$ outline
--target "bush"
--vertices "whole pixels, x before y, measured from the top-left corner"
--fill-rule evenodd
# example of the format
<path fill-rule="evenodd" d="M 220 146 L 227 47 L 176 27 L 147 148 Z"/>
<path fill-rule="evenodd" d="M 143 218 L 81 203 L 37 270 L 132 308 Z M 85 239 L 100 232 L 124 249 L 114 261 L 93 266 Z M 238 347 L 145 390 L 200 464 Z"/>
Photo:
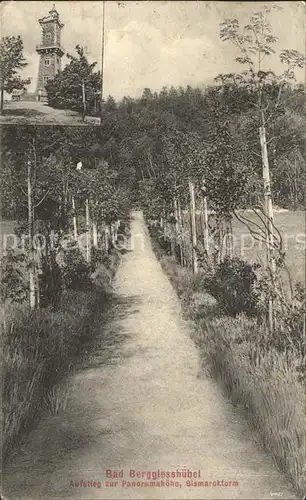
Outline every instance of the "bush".
<path fill-rule="evenodd" d="M 149 232 L 150 236 L 154 239 L 156 243 L 159 247 L 159 254 L 162 249 L 162 253 L 165 253 L 164 252 L 168 255 L 170 255 L 171 251 L 171 244 L 168 238 L 166 238 L 165 239 L 163 230 L 158 226 L 149 226 Z M 156 251 L 158 252 L 158 250 L 156 247 Z"/>
<path fill-rule="evenodd" d="M 306 354 L 306 345 L 305 326 L 306 318 L 305 320 L 306 312 L 306 294 L 305 289 L 299 282 L 295 287 L 294 294 L 291 306 L 285 314 L 283 319 L 285 327 L 290 333 L 290 335 L 293 346 L 297 348 L 305 354 Z"/>
<path fill-rule="evenodd" d="M 112 271 L 114 258 L 118 253 L 115 249 L 111 248 L 109 252 L 107 252 L 103 249 L 92 247 L 91 256 L 91 269 L 93 273 L 98 267 L 102 265 L 103 266 L 107 269 L 111 271 Z"/>
<path fill-rule="evenodd" d="M 39 418 L 48 396 L 58 385 L 69 372 L 70 366 L 79 355 L 83 345 L 95 336 L 101 325 L 101 317 L 108 303 L 108 294 L 99 288 L 94 287 L 89 291 L 64 291 L 57 311 L 49 308 L 29 311 L 28 307 L 14 305 L 14 309 L 5 311 L 3 326 L 3 348 L 2 367 L 3 383 L 2 408 L 3 430 L 2 434 L 3 458 L 7 459 L 14 446 L 18 444 L 22 432 L 34 424 Z"/>
<path fill-rule="evenodd" d="M 257 278 L 255 270 L 259 267 L 256 263 L 252 265 L 238 258 L 229 259 L 228 258 L 221 262 L 215 272 L 204 278 L 203 283 L 204 288 L 217 300 L 225 313 L 234 316 L 243 312 L 251 316 L 255 315 L 257 311 L 257 305 L 259 301 L 259 292 L 256 288 Z"/>
<path fill-rule="evenodd" d="M 63 260 L 63 265 L 62 274 L 64 283 L 67 289 L 78 290 L 89 290 L 92 284 L 91 275 L 91 267 L 85 260 L 80 250 L 77 248 L 75 249 L 70 249 L 65 252 Z"/>
<path fill-rule="evenodd" d="M 41 273 L 39 277 L 40 305 L 40 307 L 47 307 L 49 306 L 54 307 L 58 306 L 63 288 L 63 278 L 60 266 L 58 264 L 56 261 L 55 255 L 51 255 L 48 260 L 46 257 L 42 258 L 42 264 Z"/>
<path fill-rule="evenodd" d="M 75 110 L 81 113 L 83 109 L 82 88 L 82 78 L 86 83 L 86 114 L 92 114 L 95 108 L 97 94 L 100 88 L 100 76 L 99 72 L 93 72 L 95 64 L 90 64 L 85 56 L 83 48 L 78 45 L 76 47 L 76 56 L 68 55 L 70 61 L 61 72 L 58 73 L 53 79 L 48 81 L 46 88 L 48 99 L 48 104 L 54 108 Z"/>
<path fill-rule="evenodd" d="M 81 352 L 82 346 L 93 338 L 101 326 L 102 315 L 110 300 L 111 282 L 120 261 L 119 253 L 112 250 L 108 256 L 101 250 L 93 251 L 93 259 L 91 265 L 87 264 L 79 248 L 65 251 L 61 270 L 54 258 L 50 257 L 51 261 L 43 262 L 43 272 L 40 277 L 41 309 L 30 310 L 27 304 L 12 304 L 9 300 L 2 309 L 3 343 L 2 369 L 4 390 L 2 407 L 3 433 L 3 458 L 6 459 L 14 446 L 19 442 L 21 432 L 37 421 L 46 402 L 54 408 L 60 408 L 60 392 L 57 388 L 69 371 L 71 365 Z M 7 277 L 6 290 L 23 299 L 23 295 L 19 293 L 21 275 L 18 271 L 15 278 L 15 268 L 19 268 L 19 261 L 12 253 L 7 260 Z"/>
<path fill-rule="evenodd" d="M 28 298 L 28 284 L 26 278 L 25 280 L 27 260 L 25 255 L 21 253 L 17 254 L 14 250 L 10 249 L 1 259 L 1 279 L 0 286 L 1 302 L 3 303 L 8 300 L 14 302 L 21 303 Z"/>

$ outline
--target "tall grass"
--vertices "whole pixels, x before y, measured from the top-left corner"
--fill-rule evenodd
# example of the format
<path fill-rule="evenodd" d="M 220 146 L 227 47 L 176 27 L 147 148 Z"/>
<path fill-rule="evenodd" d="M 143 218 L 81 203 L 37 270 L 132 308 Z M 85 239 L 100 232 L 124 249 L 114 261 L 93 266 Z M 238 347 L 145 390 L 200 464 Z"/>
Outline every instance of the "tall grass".
<path fill-rule="evenodd" d="M 165 271 L 181 299 L 185 314 L 196 322 L 193 337 L 200 350 L 209 374 L 219 381 L 234 405 L 239 406 L 244 412 L 250 424 L 258 433 L 267 452 L 271 455 L 278 466 L 289 478 L 299 494 L 304 494 L 306 490 L 305 465 L 306 454 L 305 441 L 305 420 L 306 398 L 304 385 L 300 378 L 299 368 L 305 364 L 305 354 L 297 349 L 283 352 L 272 348 L 264 348 L 263 336 L 265 335 L 264 327 L 260 327 L 255 319 L 250 319 L 242 315 L 230 317 L 223 314 L 216 300 L 205 292 L 201 286 L 201 273 L 195 277 L 189 269 L 180 267 L 173 257 L 165 256 L 158 242 L 153 239 L 153 247 Z"/>
<path fill-rule="evenodd" d="M 111 295 L 101 286 L 94 284 L 89 291 L 66 290 L 63 294 L 59 306 L 56 310 L 49 308 L 30 311 L 26 305 L 20 305 L 8 306 L 2 310 L 2 335 L 3 354 L 1 362 L 2 366 L 3 388 L 2 399 L 3 459 L 6 460 L 14 447 L 19 442 L 22 432 L 36 422 L 44 408 L 52 413 L 56 413 L 65 407 L 68 394 L 63 379 L 69 372 L 72 363 L 78 356 L 83 344 L 96 335 L 95 322 L 95 317 L 102 314 L 108 305 Z"/>
<path fill-rule="evenodd" d="M 254 333 L 258 331 L 258 326 L 255 321 L 250 320 L 242 316 L 237 318 L 202 319 L 199 323 L 200 344 L 206 358 L 211 362 L 211 374 L 220 381 L 234 404 L 242 407 L 252 427 L 258 431 L 261 436 L 265 448 L 272 456 L 280 468 L 287 474 L 298 491 L 305 491 L 306 486 L 305 477 L 305 414 L 306 400 L 304 387 L 300 382 L 297 366 L 300 353 L 290 351 L 281 353 L 275 349 L 263 350 L 254 340 Z"/>
<path fill-rule="evenodd" d="M 20 443 L 23 432 L 28 431 L 38 420 L 44 411 L 54 414 L 65 410 L 69 396 L 69 387 L 66 376 L 73 370 L 76 361 L 81 355 L 84 345 L 88 346 L 88 342 L 95 337 L 100 330 L 107 309 L 112 303 L 113 293 L 112 280 L 121 261 L 120 251 L 112 249 L 106 255 L 104 250 L 92 251 L 91 266 L 87 266 L 81 255 L 69 255 L 62 277 L 65 285 L 56 304 L 30 311 L 27 304 L 19 304 L 8 299 L 0 310 L 1 338 L 2 347 L 0 363 L 3 384 L 1 421 L 2 435 L 2 454 L 4 462 L 8 460 L 14 447 Z M 120 233 L 128 236 L 130 220 L 125 218 L 119 229 Z"/>

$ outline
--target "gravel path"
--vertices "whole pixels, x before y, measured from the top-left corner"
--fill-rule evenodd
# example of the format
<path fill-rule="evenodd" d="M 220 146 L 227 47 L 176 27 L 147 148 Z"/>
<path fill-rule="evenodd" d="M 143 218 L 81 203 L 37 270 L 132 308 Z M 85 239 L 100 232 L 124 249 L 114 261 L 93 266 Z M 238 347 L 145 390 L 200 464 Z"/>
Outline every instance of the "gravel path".
<path fill-rule="evenodd" d="M 199 359 L 197 350 L 189 336 L 189 324 L 182 319 L 179 302 L 173 289 L 153 253 L 141 214 L 135 211 L 132 226 L 133 251 L 127 252 L 116 277 L 115 288 L 123 304 L 108 326 L 109 339 L 121 338 L 112 356 L 108 357 L 107 349 L 99 350 L 71 380 L 71 392 L 66 412 L 45 419 L 31 435 L 31 439 L 4 472 L 4 490 L 9 500 L 91 499 L 245 499 L 296 498 L 287 484 L 251 434 L 244 420 L 223 396 L 215 382 L 199 374 Z M 129 470 L 146 471 L 174 471 L 185 469 L 200 472 L 200 478 L 193 478 L 194 483 L 202 481 L 203 485 L 188 487 L 185 478 L 169 479 L 169 486 L 151 487 L 146 478 L 135 480 L 144 482 L 143 486 L 129 487 Z M 105 470 L 123 472 L 124 478 L 106 479 Z M 238 481 L 238 485 L 224 486 L 229 481 Z M 82 480 L 87 486 L 76 486 Z M 156 479 L 166 484 L 168 479 Z M 205 486 L 206 481 L 217 482 Z"/>

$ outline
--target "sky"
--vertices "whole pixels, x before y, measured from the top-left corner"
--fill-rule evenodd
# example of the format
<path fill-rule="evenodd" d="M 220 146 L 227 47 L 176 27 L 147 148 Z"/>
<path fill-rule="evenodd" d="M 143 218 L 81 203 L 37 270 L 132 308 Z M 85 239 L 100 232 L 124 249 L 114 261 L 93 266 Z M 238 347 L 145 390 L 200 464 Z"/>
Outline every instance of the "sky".
<path fill-rule="evenodd" d="M 247 23 L 250 15 L 266 5 L 262 2 L 176 1 L 105 1 L 104 97 L 110 94 L 119 99 L 126 95 L 136 97 L 140 95 L 145 87 L 158 91 L 164 86 L 184 86 L 188 85 L 199 86 L 211 83 L 217 74 L 236 71 L 239 67 L 233 59 L 238 55 L 235 48 L 219 39 L 219 23 L 228 18 L 236 18 L 243 25 Z M 62 45 L 67 53 L 73 53 L 76 45 L 86 46 L 89 60 L 98 62 L 97 68 L 101 68 L 101 51 L 102 1 L 56 0 L 55 5 L 61 20 L 65 25 L 62 31 Z M 1 4 L 1 35 L 21 35 L 24 42 L 24 53 L 29 65 L 23 70 L 22 76 L 33 78 L 28 91 L 35 91 L 36 86 L 39 56 L 34 49 L 41 39 L 41 30 L 38 19 L 47 15 L 54 2 L 44 1 L 6 1 Z M 305 55 L 305 2 L 300 1 L 290 2 L 276 2 L 283 10 L 273 12 L 271 19 L 274 33 L 279 39 L 277 49 L 287 48 L 299 50 Z M 269 64 L 271 70 L 278 72 L 282 71 L 282 66 L 274 56 Z M 305 71 L 300 69 L 297 75 L 299 81 L 305 81 Z M 67 58 L 63 56 L 63 66 L 67 63 Z"/>

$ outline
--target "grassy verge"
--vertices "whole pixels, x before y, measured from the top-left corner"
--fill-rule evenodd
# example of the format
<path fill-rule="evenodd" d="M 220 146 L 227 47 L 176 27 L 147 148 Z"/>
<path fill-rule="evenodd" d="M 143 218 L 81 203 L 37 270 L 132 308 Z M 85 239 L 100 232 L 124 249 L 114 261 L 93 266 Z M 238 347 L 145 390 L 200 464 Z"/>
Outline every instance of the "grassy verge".
<path fill-rule="evenodd" d="M 65 289 L 55 310 L 48 307 L 36 310 L 29 310 L 28 306 L 12 304 L 5 307 L 2 311 L 2 353 L 1 366 L 3 383 L 2 402 L 2 450 L 4 462 L 8 460 L 11 453 L 21 441 L 23 434 L 32 428 L 44 412 L 55 413 L 64 408 L 67 397 L 65 390 L 65 378 L 81 356 L 83 348 L 101 330 L 101 322 L 112 302 L 112 290 L 110 285 L 120 262 L 120 255 L 114 251 L 111 252 L 105 265 L 99 263 L 92 277 L 92 286 L 85 290 Z"/>
<path fill-rule="evenodd" d="M 280 352 L 274 349 L 264 349 L 259 341 L 263 333 L 256 321 L 241 315 L 234 318 L 222 314 L 216 301 L 201 288 L 201 273 L 195 277 L 189 269 L 181 268 L 172 257 L 167 256 L 156 239 L 153 238 L 153 248 L 163 268 L 181 299 L 185 315 L 195 322 L 194 340 L 198 346 L 209 374 L 219 381 L 234 405 L 240 407 L 244 412 L 250 424 L 259 434 L 266 450 L 273 458 L 278 467 L 288 476 L 299 495 L 304 494 L 306 490 L 305 467 L 305 418 L 306 398 L 304 385 L 301 380 L 297 367 L 301 365 L 301 352 Z"/>

